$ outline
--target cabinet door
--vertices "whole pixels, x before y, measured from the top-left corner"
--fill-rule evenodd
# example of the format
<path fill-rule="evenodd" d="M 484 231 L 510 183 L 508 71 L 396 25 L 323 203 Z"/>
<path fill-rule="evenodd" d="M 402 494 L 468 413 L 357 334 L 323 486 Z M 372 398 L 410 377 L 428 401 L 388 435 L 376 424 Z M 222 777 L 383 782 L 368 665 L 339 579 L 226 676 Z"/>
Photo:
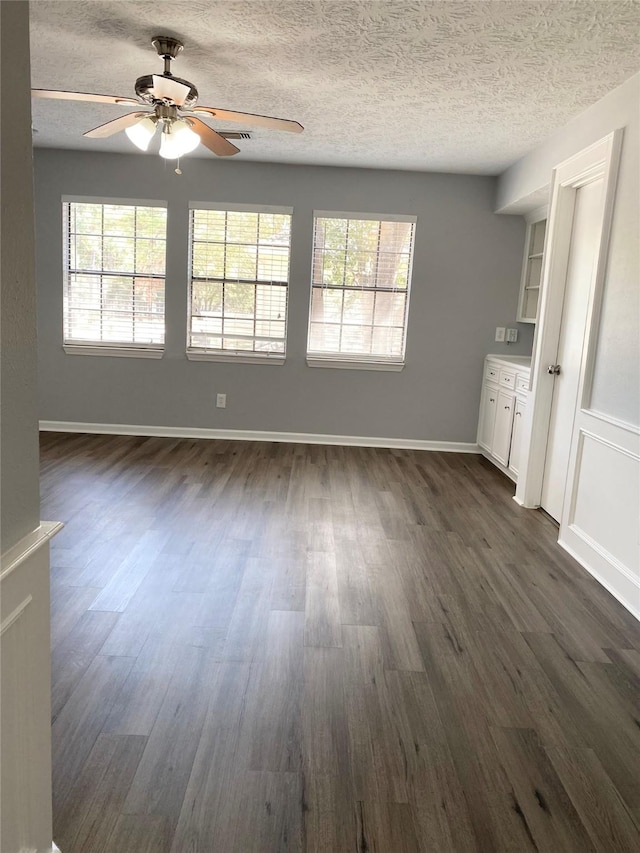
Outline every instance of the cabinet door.
<path fill-rule="evenodd" d="M 482 390 L 479 421 L 478 436 L 477 440 L 479 445 L 489 452 L 492 452 L 493 434 L 497 408 L 498 390 L 490 385 L 484 384 Z"/>
<path fill-rule="evenodd" d="M 514 419 L 512 433 L 511 446 L 509 458 L 509 468 L 513 473 L 517 475 L 519 470 L 520 464 L 521 440 L 526 402 L 520 398 L 516 398 L 515 403 Z"/>
<path fill-rule="evenodd" d="M 509 459 L 509 453 L 511 442 L 511 435 L 514 416 L 514 411 L 515 395 L 499 390 L 497 397 L 497 406 L 493 436 L 492 453 L 495 458 L 502 464 L 507 466 Z"/>

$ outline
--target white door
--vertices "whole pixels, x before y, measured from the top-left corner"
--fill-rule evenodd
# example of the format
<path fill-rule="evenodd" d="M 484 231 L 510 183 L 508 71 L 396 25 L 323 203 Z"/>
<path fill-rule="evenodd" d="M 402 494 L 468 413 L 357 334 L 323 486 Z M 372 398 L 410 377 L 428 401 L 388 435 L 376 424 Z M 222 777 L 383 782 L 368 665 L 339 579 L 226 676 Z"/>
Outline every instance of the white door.
<path fill-rule="evenodd" d="M 576 194 L 559 341 L 556 362 L 561 373 L 555 378 L 542 488 L 541 505 L 557 522 L 561 520 L 568 469 L 572 433 L 577 404 L 579 379 L 590 293 L 601 229 L 604 203 L 603 178 L 599 178 L 577 189 Z"/>

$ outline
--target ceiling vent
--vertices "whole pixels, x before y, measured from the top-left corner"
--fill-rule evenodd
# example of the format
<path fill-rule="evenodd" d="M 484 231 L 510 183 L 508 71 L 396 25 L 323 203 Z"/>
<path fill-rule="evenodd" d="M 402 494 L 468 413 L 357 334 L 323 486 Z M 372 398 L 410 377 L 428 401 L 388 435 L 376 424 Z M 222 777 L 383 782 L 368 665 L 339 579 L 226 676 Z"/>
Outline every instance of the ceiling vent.
<path fill-rule="evenodd" d="M 252 139 L 251 133 L 246 131 L 231 131 L 221 130 L 217 132 L 226 139 L 233 139 L 248 140 Z"/>

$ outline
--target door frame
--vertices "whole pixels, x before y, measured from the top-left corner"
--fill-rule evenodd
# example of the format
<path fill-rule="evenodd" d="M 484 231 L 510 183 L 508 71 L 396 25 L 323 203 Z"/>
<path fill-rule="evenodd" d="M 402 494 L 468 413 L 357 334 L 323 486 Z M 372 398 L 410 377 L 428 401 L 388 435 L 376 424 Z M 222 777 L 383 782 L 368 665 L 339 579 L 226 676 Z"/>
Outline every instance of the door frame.
<path fill-rule="evenodd" d="M 555 377 L 547 374 L 547 365 L 555 363 L 559 342 L 574 215 L 576 193 L 579 188 L 602 177 L 604 201 L 599 240 L 594 259 L 594 272 L 590 286 L 587 314 L 580 366 L 576 411 L 589 407 L 608 251 L 623 130 L 618 129 L 556 166 L 552 171 L 551 194 L 541 285 L 539 317 L 534 336 L 530 389 L 522 439 L 522 463 L 514 498 L 522 507 L 535 508 L 540 507 Z M 565 506 L 573 499 L 569 477 L 565 485 Z"/>

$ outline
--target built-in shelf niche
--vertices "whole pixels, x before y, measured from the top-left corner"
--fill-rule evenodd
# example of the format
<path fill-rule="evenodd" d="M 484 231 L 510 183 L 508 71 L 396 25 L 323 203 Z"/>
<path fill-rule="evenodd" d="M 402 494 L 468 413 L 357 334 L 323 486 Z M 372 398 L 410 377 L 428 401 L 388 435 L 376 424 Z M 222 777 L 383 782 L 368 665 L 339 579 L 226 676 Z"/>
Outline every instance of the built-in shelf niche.
<path fill-rule="evenodd" d="M 547 222 L 546 215 L 546 209 L 535 212 L 533 220 L 528 222 L 520 294 L 517 322 L 533 323 L 537 321 L 540 297 L 545 239 Z"/>

